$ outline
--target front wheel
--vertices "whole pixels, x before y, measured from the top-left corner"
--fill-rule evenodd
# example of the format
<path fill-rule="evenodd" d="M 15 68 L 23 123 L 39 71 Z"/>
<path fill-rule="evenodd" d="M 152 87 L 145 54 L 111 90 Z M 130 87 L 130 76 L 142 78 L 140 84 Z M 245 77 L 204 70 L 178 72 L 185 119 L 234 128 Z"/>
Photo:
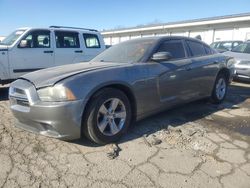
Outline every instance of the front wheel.
<path fill-rule="evenodd" d="M 228 82 L 226 76 L 223 74 L 219 74 L 216 79 L 213 90 L 211 97 L 212 102 L 216 104 L 222 103 L 224 99 L 225 99 L 228 87 Z"/>
<path fill-rule="evenodd" d="M 88 138 L 96 143 L 101 144 L 105 144 L 113 142 L 118 140 L 127 130 L 129 126 L 131 119 L 131 106 L 129 100 L 125 94 L 121 91 L 116 89 L 111 88 L 107 88 L 95 94 L 90 103 L 87 107 L 86 112 L 84 116 L 83 123 L 83 127 L 84 133 Z"/>

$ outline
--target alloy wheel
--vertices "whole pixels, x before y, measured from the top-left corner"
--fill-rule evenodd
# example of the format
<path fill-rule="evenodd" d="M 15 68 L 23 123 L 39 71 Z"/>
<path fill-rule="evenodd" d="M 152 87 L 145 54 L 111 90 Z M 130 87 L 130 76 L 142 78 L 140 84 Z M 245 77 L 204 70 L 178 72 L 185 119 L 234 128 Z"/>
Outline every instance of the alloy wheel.
<path fill-rule="evenodd" d="M 98 111 L 97 118 L 97 125 L 101 133 L 105 135 L 106 136 L 111 136 L 115 135 L 120 132 L 123 127 L 124 126 L 127 114 L 126 113 L 126 108 L 124 104 L 120 99 L 116 98 L 113 98 L 106 100 L 100 107 Z"/>
<path fill-rule="evenodd" d="M 224 78 L 220 78 L 217 83 L 216 86 L 216 95 L 219 100 L 222 100 L 224 97 L 226 93 L 226 82 Z"/>

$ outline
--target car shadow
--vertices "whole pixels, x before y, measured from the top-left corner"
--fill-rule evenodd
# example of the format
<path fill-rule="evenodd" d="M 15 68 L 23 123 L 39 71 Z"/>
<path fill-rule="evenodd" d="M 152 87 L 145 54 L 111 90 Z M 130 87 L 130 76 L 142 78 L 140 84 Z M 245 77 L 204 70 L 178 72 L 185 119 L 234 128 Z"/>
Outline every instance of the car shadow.
<path fill-rule="evenodd" d="M 250 87 L 247 85 L 234 83 L 229 87 L 227 96 L 225 100 L 222 104 L 216 105 L 209 102 L 209 100 L 205 99 L 183 105 L 165 111 L 155 115 L 149 117 L 145 119 L 135 123 L 123 137 L 119 140 L 117 144 L 123 143 L 132 140 L 139 138 L 143 136 L 147 136 L 164 129 L 168 129 L 169 126 L 176 127 L 181 126 L 187 123 L 199 120 L 224 109 L 231 109 L 236 107 L 241 103 L 250 98 Z M 100 146 L 91 142 L 85 138 L 77 140 L 71 142 L 86 146 L 95 147 Z"/>
<path fill-rule="evenodd" d="M 9 87 L 0 87 L 0 101 L 4 101 L 8 100 L 8 95 Z"/>

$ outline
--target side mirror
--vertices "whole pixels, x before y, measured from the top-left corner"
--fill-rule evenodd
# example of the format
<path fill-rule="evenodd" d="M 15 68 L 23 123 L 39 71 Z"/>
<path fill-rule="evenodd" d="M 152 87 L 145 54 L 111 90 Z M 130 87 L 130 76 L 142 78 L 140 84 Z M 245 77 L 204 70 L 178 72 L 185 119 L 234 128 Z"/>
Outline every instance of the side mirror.
<path fill-rule="evenodd" d="M 167 61 L 172 58 L 172 57 L 171 53 L 167 52 L 158 52 L 154 54 L 153 55 L 151 59 L 152 60 L 157 62 L 166 61 Z"/>
<path fill-rule="evenodd" d="M 22 48 L 27 48 L 28 47 L 28 43 L 27 40 L 21 40 L 20 44 L 19 42 L 19 47 Z"/>

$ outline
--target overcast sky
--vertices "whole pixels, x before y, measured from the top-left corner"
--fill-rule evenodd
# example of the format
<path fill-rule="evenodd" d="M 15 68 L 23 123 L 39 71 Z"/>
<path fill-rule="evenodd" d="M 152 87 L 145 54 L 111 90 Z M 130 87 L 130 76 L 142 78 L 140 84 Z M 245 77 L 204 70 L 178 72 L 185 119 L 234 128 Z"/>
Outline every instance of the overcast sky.
<path fill-rule="evenodd" d="M 0 0 L 0 36 L 4 36 L 12 32 L 15 28 L 27 26 L 34 27 L 46 27 L 50 25 L 59 25 L 92 28 L 100 30 L 107 29 L 111 29 L 123 27 L 132 27 L 145 24 L 156 23 L 165 23 L 169 22 L 211 17 L 243 13 L 250 12 L 250 0 L 169 0 Z"/>

